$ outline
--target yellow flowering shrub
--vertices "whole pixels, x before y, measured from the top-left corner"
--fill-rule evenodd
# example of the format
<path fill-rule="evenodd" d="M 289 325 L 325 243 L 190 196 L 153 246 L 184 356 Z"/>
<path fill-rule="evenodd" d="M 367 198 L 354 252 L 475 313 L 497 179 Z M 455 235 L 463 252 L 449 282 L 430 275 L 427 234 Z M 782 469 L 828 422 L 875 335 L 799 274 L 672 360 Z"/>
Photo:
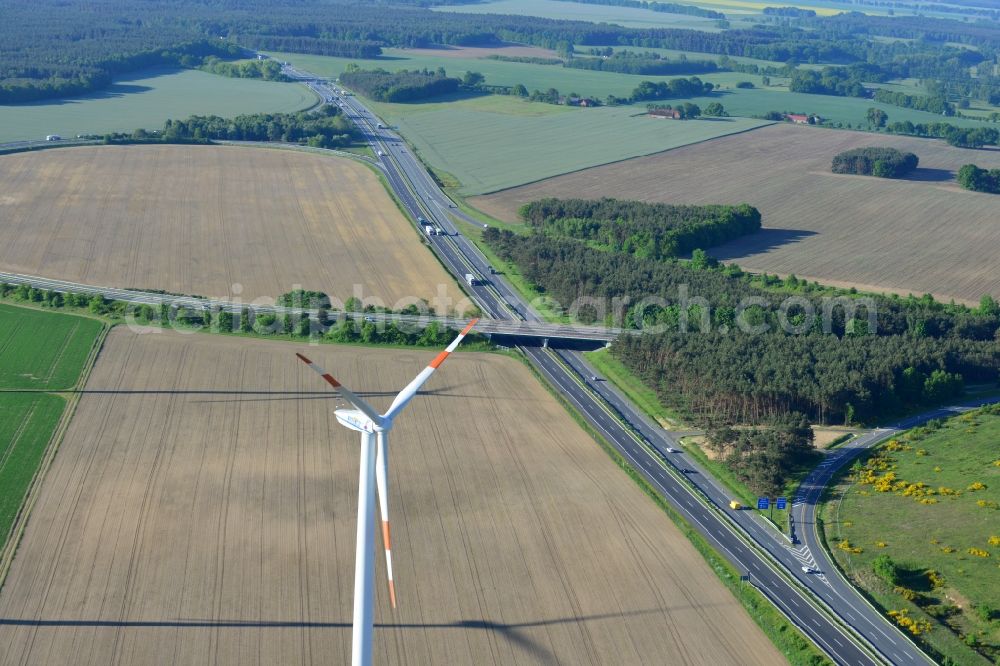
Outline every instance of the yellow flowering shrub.
<path fill-rule="evenodd" d="M 918 636 L 931 630 L 931 625 L 929 621 L 925 620 L 915 620 L 909 616 L 909 609 L 902 609 L 900 610 L 892 610 L 888 611 L 888 615 L 901 627 L 905 629 L 915 636 Z"/>
<path fill-rule="evenodd" d="M 975 547 L 971 547 L 966 550 L 971 555 L 983 558 L 987 558 L 990 557 L 990 553 L 988 551 Z"/>
<path fill-rule="evenodd" d="M 927 570 L 927 577 L 933 589 L 938 589 L 944 586 L 945 580 L 943 576 L 938 572 L 934 570 Z"/>

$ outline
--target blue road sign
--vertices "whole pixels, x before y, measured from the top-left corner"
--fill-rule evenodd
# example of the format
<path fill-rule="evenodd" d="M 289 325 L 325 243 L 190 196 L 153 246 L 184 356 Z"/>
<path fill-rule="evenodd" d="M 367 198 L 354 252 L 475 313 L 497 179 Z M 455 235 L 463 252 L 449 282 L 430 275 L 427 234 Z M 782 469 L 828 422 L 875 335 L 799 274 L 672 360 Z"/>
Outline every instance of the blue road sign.
<path fill-rule="evenodd" d="M 768 509 L 769 505 L 769 500 L 765 497 L 760 497 L 757 501 L 757 506 L 758 510 L 763 510 Z"/>
<path fill-rule="evenodd" d="M 776 500 L 776 507 L 778 510 L 782 510 L 786 509 L 787 503 L 787 499 L 784 497 L 778 497 Z"/>

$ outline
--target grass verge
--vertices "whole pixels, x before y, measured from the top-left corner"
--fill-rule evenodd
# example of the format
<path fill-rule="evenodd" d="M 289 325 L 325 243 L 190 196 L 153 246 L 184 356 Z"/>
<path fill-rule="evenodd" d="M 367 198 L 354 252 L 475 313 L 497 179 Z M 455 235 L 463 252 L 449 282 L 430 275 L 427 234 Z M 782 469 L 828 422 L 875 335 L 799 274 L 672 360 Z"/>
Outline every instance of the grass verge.
<path fill-rule="evenodd" d="M 658 399 L 654 390 L 647 386 L 624 365 L 605 349 L 582 354 L 589 363 L 616 386 L 624 395 L 644 412 L 658 423 L 665 428 L 676 428 L 681 425 L 680 418 L 661 404 Z"/>

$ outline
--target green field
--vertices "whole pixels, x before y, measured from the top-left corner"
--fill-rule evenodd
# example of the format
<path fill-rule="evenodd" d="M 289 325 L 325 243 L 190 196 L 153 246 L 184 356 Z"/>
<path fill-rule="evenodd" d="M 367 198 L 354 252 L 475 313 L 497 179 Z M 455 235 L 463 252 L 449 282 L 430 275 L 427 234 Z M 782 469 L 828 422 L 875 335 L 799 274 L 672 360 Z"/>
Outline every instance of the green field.
<path fill-rule="evenodd" d="M 630 75 L 546 65 L 500 61 L 483 58 L 429 55 L 417 50 L 385 49 L 385 55 L 379 59 L 364 60 L 285 53 L 273 53 L 275 58 L 286 60 L 303 69 L 330 78 L 338 77 L 351 62 L 366 68 L 380 67 L 390 71 L 427 68 L 433 70 L 442 67 L 452 76 L 461 76 L 467 71 L 476 71 L 485 75 L 487 85 L 511 86 L 521 83 L 529 90 L 555 88 L 565 95 L 572 92 L 604 100 L 610 94 L 620 97 L 628 97 L 642 80 L 666 81 L 681 75 L 666 76 Z M 760 86 L 760 76 L 730 72 L 698 75 L 703 80 L 712 82 L 718 86 L 732 88 L 738 81 L 749 80 Z M 716 55 L 690 53 L 689 58 L 693 60 L 718 60 Z"/>
<path fill-rule="evenodd" d="M 420 50 L 401 50 L 387 49 L 383 59 L 356 61 L 351 59 L 283 53 L 274 54 L 276 58 L 287 60 L 304 69 L 331 78 L 337 77 L 349 63 L 358 62 L 365 68 L 380 67 L 393 71 L 400 69 L 436 69 L 443 66 L 450 75 L 459 76 L 470 70 L 482 73 L 490 85 L 507 85 L 524 84 L 529 90 L 555 88 L 564 94 L 572 93 L 604 99 L 609 95 L 628 97 L 641 80 L 660 81 L 678 77 L 630 75 L 568 68 L 557 66 L 507 62 L 476 58 L 450 57 L 423 54 Z M 908 120 L 915 123 L 939 122 L 943 119 L 940 115 L 878 103 L 868 99 L 794 93 L 787 91 L 787 79 L 772 77 L 771 86 L 763 87 L 762 76 L 732 72 L 721 72 L 699 76 L 720 88 L 710 96 L 691 99 L 702 107 L 713 101 L 721 102 L 731 115 L 744 117 L 759 116 L 771 111 L 779 111 L 816 114 L 834 123 L 866 129 L 867 110 L 874 106 L 882 109 L 888 114 L 890 122 Z M 910 81 L 883 86 L 913 94 L 918 91 Z M 947 118 L 948 122 L 962 126 L 982 126 L 981 122 L 971 118 Z M 745 80 L 753 82 L 756 89 L 737 89 L 734 84 Z M 686 53 L 690 59 L 717 59 L 709 54 Z M 666 55 L 678 56 L 681 52 L 661 50 Z M 409 104 L 408 108 L 416 109 L 421 104 Z M 638 105 L 635 112 L 645 107 L 643 103 Z"/>
<path fill-rule="evenodd" d="M 441 6 L 434 9 L 451 12 L 527 15 L 545 18 L 587 21 L 597 23 L 611 23 L 632 28 L 685 28 L 706 31 L 718 31 L 715 19 L 688 15 L 657 12 L 645 9 L 582 4 L 552 0 L 497 0 L 490 2 L 456 6 Z"/>
<path fill-rule="evenodd" d="M 431 106 L 428 111 L 414 110 L 414 105 L 374 104 L 376 112 L 398 128 L 429 165 L 456 177 L 461 184 L 459 192 L 465 195 L 486 193 L 597 165 L 653 153 L 765 125 L 765 121 L 738 118 L 682 121 L 663 121 L 636 114 L 638 110 L 632 107 L 581 109 L 528 102 L 504 96 L 490 96 Z"/>
<path fill-rule="evenodd" d="M 26 491 L 42 459 L 53 432 L 64 410 L 66 403 L 62 397 L 46 393 L 6 394 L 0 393 L 0 547 L 5 543 L 23 500 Z"/>
<path fill-rule="evenodd" d="M 0 389 L 62 390 L 75 386 L 84 363 L 102 326 L 100 321 L 65 314 L 0 305 Z"/>
<path fill-rule="evenodd" d="M 317 97 L 301 84 L 230 78 L 195 70 L 158 69 L 141 72 L 118 80 L 109 88 L 87 96 L 14 105 L 0 105 L 0 143 L 28 139 L 42 139 L 48 134 L 58 134 L 68 139 L 79 134 L 101 134 L 114 131 L 131 131 L 137 128 L 159 129 L 167 119 L 212 114 L 229 117 L 242 113 L 267 112 L 288 112 L 310 107 L 316 103 Z"/>
<path fill-rule="evenodd" d="M 65 398 L 43 391 L 68 389 L 75 387 L 96 340 L 104 326 L 97 320 L 0 304 L 0 545 L 4 544 L 27 490 L 66 405 Z"/>
<path fill-rule="evenodd" d="M 878 457 L 869 458 L 868 471 L 856 470 L 840 483 L 823 509 L 827 541 L 840 566 L 875 597 L 887 610 L 907 609 L 909 618 L 930 622 L 931 631 L 924 635 L 943 653 L 962 664 L 982 663 L 958 637 L 981 644 L 991 660 L 1000 658 L 1000 443 L 1000 408 L 993 408 L 993 413 L 972 413 L 949 419 L 938 429 L 918 429 L 877 448 Z M 875 557 L 887 554 L 901 569 L 896 591 L 871 572 Z M 982 620 L 980 606 L 992 607 L 992 621 Z M 889 473 L 896 477 L 888 484 L 876 485 Z M 944 579 L 935 585 L 928 573 L 933 571 Z M 903 596 L 916 595 L 910 602 Z"/>

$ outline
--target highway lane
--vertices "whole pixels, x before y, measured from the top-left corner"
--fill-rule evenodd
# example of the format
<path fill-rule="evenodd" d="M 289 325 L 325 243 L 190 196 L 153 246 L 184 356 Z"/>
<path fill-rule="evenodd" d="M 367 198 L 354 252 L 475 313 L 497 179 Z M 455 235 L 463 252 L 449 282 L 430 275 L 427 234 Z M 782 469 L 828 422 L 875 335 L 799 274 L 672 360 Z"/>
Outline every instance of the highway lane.
<path fill-rule="evenodd" d="M 851 626 L 890 663 L 910 665 L 928 664 L 928 658 L 885 618 L 861 600 L 842 578 L 843 589 L 829 582 L 840 576 L 831 571 L 814 574 L 801 570 L 815 562 L 811 553 L 796 543 L 796 548 L 771 528 L 766 527 L 750 512 L 715 510 L 693 522 L 701 532 L 718 545 L 718 536 L 733 525 L 770 555 L 770 563 L 782 566 L 795 583 L 776 575 L 761 580 L 769 597 L 839 664 L 876 663 L 843 634 L 837 620 Z M 340 102 L 365 132 L 381 156 L 391 184 L 412 214 L 424 216 L 453 235 L 438 237 L 432 245 L 455 275 L 463 275 L 471 267 L 481 267 L 482 257 L 469 241 L 457 235 L 447 213 L 448 200 L 416 158 L 407 151 L 401 139 L 387 128 L 379 128 L 377 118 L 353 96 L 338 97 L 333 87 L 320 87 L 321 93 Z M 605 408 L 610 407 L 650 444 L 657 443 L 660 455 L 674 442 L 604 382 L 603 391 L 591 393 L 589 401 L 576 396 L 573 401 L 586 419 L 601 431 L 657 488 L 662 485 L 654 473 L 660 463 L 623 428 L 616 431 Z M 525 354 L 568 396 L 581 377 L 586 381 L 593 374 L 580 355 L 569 352 L 546 352 L 524 347 Z M 496 289 L 472 289 L 483 310 L 493 316 L 510 316 L 535 320 L 542 319 L 501 277 L 491 280 Z M 719 508 L 727 506 L 728 496 L 718 483 L 680 452 L 670 463 L 695 472 L 687 475 L 689 483 Z M 799 593 L 795 585 L 802 585 L 827 604 L 830 614 L 781 606 L 782 600 L 795 598 Z M 760 558 L 747 560 L 744 556 L 749 550 L 722 549 L 739 569 L 760 575 L 769 568 Z M 690 492 L 686 500 L 671 493 L 672 505 L 683 511 L 693 496 Z M 555 354 L 562 363 L 545 365 L 543 354 Z M 402 182 L 404 175 L 413 186 Z M 574 379 L 567 367 L 578 376 Z"/>

